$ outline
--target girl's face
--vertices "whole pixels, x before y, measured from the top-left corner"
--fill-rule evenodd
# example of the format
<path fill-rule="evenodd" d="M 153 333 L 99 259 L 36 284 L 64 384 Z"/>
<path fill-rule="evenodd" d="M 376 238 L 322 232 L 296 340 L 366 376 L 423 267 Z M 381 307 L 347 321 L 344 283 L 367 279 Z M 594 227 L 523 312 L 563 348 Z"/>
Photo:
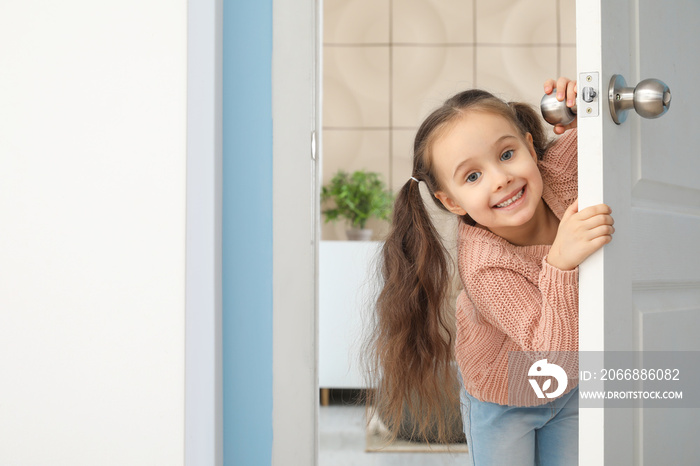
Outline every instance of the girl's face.
<path fill-rule="evenodd" d="M 466 213 L 477 223 L 502 236 L 510 236 L 532 220 L 541 201 L 543 184 L 537 164 L 537 157 L 529 132 L 524 139 L 519 131 L 504 117 L 483 111 L 469 111 L 439 136 L 432 146 L 432 163 L 444 191 L 437 191 L 435 195 L 449 211 L 461 216 Z"/>

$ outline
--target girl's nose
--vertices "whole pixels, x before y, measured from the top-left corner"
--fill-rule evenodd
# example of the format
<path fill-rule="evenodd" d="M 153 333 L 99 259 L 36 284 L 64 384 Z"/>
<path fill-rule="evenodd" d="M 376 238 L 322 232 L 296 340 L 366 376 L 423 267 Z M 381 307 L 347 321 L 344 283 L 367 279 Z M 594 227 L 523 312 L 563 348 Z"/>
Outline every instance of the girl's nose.
<path fill-rule="evenodd" d="M 506 172 L 499 170 L 494 173 L 494 191 L 500 190 L 508 186 L 513 180 L 513 176 Z"/>

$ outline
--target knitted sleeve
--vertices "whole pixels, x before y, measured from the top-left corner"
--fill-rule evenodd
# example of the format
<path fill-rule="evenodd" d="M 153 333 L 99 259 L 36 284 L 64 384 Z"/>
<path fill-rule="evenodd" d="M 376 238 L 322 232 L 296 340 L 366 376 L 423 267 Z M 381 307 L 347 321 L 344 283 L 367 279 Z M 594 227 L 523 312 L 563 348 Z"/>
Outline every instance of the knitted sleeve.
<path fill-rule="evenodd" d="M 578 161 L 577 128 L 568 131 L 557 140 L 546 152 L 543 158 L 538 164 L 544 182 L 562 204 L 564 208 L 568 207 L 578 196 Z"/>
<path fill-rule="evenodd" d="M 570 271 L 563 271 L 547 263 L 545 255 L 537 284 L 533 283 L 523 275 L 509 268 L 489 266 L 481 268 L 472 275 L 468 286 L 469 296 L 483 318 L 510 337 L 524 351 L 578 351 L 578 268 Z"/>
<path fill-rule="evenodd" d="M 542 162 L 552 171 L 567 172 L 571 172 L 570 166 L 576 164 L 577 158 L 577 128 L 573 128 L 562 135 L 548 148 L 544 155 Z"/>

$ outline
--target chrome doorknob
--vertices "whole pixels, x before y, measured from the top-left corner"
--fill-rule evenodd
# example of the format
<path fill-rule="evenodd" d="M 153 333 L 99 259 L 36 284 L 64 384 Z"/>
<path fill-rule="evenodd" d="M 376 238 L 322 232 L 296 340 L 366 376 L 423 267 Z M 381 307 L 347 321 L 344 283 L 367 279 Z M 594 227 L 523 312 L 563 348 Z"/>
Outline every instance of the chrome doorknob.
<path fill-rule="evenodd" d="M 576 104 L 572 107 L 566 107 L 566 99 L 563 101 L 558 101 L 556 97 L 556 88 L 550 93 L 543 96 L 540 103 L 540 108 L 543 118 L 549 123 L 553 125 L 559 124 L 566 125 L 572 122 L 577 116 L 577 108 Z"/>
<path fill-rule="evenodd" d="M 609 91 L 609 100 L 610 112 L 614 122 L 619 125 L 625 121 L 627 116 L 627 111 L 633 108 L 641 117 L 651 119 L 657 118 L 665 114 L 670 107 L 671 99 L 671 92 L 667 85 L 660 80 L 651 78 L 643 80 L 634 88 L 628 87 L 624 78 L 620 75 L 613 75 L 610 82 Z"/>

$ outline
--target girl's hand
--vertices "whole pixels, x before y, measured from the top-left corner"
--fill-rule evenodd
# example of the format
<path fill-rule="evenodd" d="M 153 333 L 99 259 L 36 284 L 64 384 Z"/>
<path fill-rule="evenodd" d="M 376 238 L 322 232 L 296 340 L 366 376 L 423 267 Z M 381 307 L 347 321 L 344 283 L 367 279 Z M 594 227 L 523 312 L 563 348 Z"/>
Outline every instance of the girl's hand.
<path fill-rule="evenodd" d="M 561 220 L 556 237 L 550 249 L 547 259 L 549 264 L 562 270 L 572 270 L 594 252 L 610 242 L 615 229 L 610 207 L 604 204 L 588 207 L 578 212 L 578 199 L 565 211 Z"/>
<path fill-rule="evenodd" d="M 577 86 L 577 82 L 561 76 L 558 80 L 549 79 L 544 84 L 544 90 L 545 94 L 551 94 L 551 93 L 555 87 L 557 91 L 556 99 L 563 102 L 566 97 L 566 103 L 567 107 L 572 107 L 576 104 Z M 554 126 L 554 132 L 557 134 L 563 134 L 566 130 L 574 128 L 577 126 L 577 119 L 575 119 L 566 126 L 558 124 Z"/>

